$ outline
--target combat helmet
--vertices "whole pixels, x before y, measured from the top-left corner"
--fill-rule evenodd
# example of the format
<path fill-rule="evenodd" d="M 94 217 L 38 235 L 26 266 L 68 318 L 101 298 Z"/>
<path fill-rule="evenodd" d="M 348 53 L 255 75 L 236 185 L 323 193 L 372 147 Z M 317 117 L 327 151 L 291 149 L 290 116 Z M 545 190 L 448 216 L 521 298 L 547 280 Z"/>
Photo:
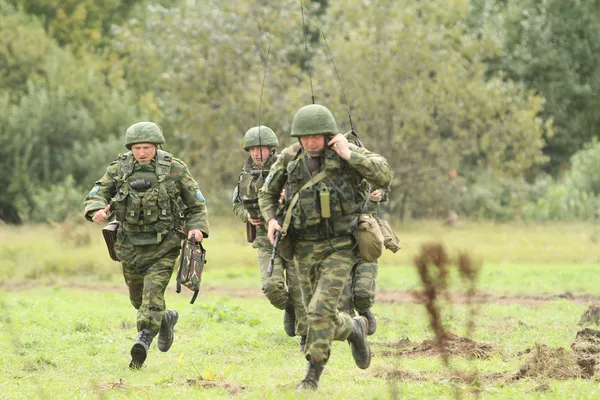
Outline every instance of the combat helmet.
<path fill-rule="evenodd" d="M 337 125 L 334 116 L 328 108 L 322 105 L 316 104 L 313 104 L 302 107 L 295 115 L 292 122 L 291 137 L 298 137 L 312 135 L 334 135 L 338 133 Z"/>
<path fill-rule="evenodd" d="M 261 145 L 267 147 L 277 147 L 279 144 L 278 139 L 276 135 L 272 129 L 266 126 L 262 126 L 258 126 L 250 128 L 244 135 L 244 150 L 248 152 L 251 147 L 253 147 Z M 260 133 L 260 141 L 259 138 L 259 131 Z"/>
<path fill-rule="evenodd" d="M 154 122 L 139 122 L 132 125 L 127 129 L 125 136 L 125 145 L 130 151 L 133 144 L 142 143 L 164 144 L 165 140 L 161 130 Z"/>

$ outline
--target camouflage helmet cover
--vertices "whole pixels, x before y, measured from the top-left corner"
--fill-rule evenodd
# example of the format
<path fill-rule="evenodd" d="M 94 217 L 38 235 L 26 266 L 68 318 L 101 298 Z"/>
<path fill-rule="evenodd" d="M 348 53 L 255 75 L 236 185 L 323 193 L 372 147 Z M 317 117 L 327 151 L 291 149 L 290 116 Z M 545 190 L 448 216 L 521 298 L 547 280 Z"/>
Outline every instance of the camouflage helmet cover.
<path fill-rule="evenodd" d="M 316 104 L 312 104 L 303 107 L 297 112 L 293 119 L 292 123 L 291 136 L 296 137 L 312 135 L 323 135 L 338 134 L 338 128 L 334 116 L 328 108 L 322 105 Z"/>
<path fill-rule="evenodd" d="M 251 147 L 253 147 L 261 145 L 267 147 L 277 147 L 279 144 L 278 139 L 276 135 L 272 129 L 266 126 L 262 126 L 258 126 L 250 128 L 244 135 L 244 150 L 248 152 Z M 260 141 L 259 138 L 259 132 L 260 134 Z"/>
<path fill-rule="evenodd" d="M 142 143 L 164 144 L 165 140 L 161 130 L 154 122 L 139 122 L 132 125 L 127 129 L 125 136 L 125 145 L 129 150 L 133 144 Z"/>

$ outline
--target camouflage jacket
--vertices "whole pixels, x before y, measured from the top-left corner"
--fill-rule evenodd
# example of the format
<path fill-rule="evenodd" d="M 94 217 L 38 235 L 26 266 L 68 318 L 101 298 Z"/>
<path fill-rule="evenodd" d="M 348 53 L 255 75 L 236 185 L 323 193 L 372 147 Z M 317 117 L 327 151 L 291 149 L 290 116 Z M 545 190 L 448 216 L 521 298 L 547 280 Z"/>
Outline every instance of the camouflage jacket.
<path fill-rule="evenodd" d="M 198 228 L 208 238 L 209 232 L 206 203 L 197 183 L 191 175 L 185 163 L 162 150 L 157 150 L 157 154 L 151 163 L 145 164 L 138 163 L 130 152 L 121 155 L 109 165 L 106 172 L 87 195 L 84 200 L 85 218 L 91 221 L 94 213 L 111 203 L 109 218 L 113 217 L 122 222 L 122 229 L 131 237 L 156 234 L 158 243 L 163 233 L 170 231 L 187 231 Z M 147 183 L 143 190 L 136 189 L 134 182 L 141 182 Z"/>
<path fill-rule="evenodd" d="M 234 216 L 241 221 L 247 223 L 248 209 L 243 205 L 243 200 L 258 201 L 258 192 L 264 182 L 264 177 L 268 175 L 271 166 L 277 158 L 274 154 L 263 163 L 263 168 L 258 167 L 253 161 L 250 156 L 243 167 L 243 169 L 239 176 L 238 183 L 233 193 L 232 204 Z M 267 236 L 267 232 L 264 221 L 262 224 L 256 227 L 256 238 L 253 244 L 253 248 L 266 247 L 272 246 Z M 258 208 L 258 203 L 256 203 L 256 211 L 260 217 L 260 212 Z"/>
<path fill-rule="evenodd" d="M 326 172 L 326 178 L 307 188 L 302 188 L 305 183 L 309 181 L 311 176 L 307 166 L 307 156 L 299 145 L 295 144 L 285 149 L 279 158 L 273 165 L 263 187 L 259 192 L 259 203 L 262 214 L 266 221 L 277 217 L 278 201 L 281 190 L 285 188 L 285 204 L 288 204 L 295 194 L 299 194 L 298 200 L 291 212 L 291 226 L 298 237 L 318 240 L 332 235 L 349 233 L 351 221 L 363 210 L 368 194 L 362 183 L 364 179 L 378 187 L 388 187 L 392 178 L 392 171 L 385 158 L 366 149 L 350 143 L 351 156 L 349 160 L 344 160 L 329 148 L 325 149 L 320 169 Z M 328 192 L 331 217 L 325 221 L 321 216 L 320 192 Z"/>

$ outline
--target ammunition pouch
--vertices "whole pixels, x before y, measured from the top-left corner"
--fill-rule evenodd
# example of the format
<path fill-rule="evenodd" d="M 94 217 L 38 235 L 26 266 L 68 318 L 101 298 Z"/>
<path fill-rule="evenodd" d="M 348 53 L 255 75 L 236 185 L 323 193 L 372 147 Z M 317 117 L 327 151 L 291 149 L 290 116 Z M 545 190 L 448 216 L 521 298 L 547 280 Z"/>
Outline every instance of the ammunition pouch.
<path fill-rule="evenodd" d="M 380 257 L 383 251 L 384 242 L 384 238 L 379 224 L 375 217 L 374 218 L 371 214 L 363 213 L 359 215 L 358 222 L 358 247 L 361 258 L 363 262 L 374 262 Z"/>
<path fill-rule="evenodd" d="M 380 227 L 384 240 L 384 247 L 394 253 L 401 249 L 401 246 L 398 238 L 392 229 L 389 223 L 385 220 L 375 217 Z"/>
<path fill-rule="evenodd" d="M 145 179 L 139 179 L 134 181 L 133 181 L 129 184 L 131 188 L 138 192 L 144 192 L 149 189 L 152 185 L 152 182 L 149 181 Z"/>
<path fill-rule="evenodd" d="M 246 232 L 247 242 L 249 243 L 253 243 L 256 238 L 256 226 L 249 222 L 247 222 L 246 225 Z"/>
<path fill-rule="evenodd" d="M 102 229 L 102 233 L 108 249 L 109 254 L 112 260 L 116 261 L 120 261 L 115 251 L 115 245 L 117 238 L 117 233 L 120 226 L 120 222 L 118 221 L 111 222 Z"/>

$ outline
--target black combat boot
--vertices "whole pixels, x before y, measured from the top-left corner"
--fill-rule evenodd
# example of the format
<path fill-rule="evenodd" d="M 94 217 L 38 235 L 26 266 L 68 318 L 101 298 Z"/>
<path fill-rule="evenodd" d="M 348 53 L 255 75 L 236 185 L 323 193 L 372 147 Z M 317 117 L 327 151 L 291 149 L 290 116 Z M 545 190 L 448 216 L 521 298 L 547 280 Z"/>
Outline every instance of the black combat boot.
<path fill-rule="evenodd" d="M 288 336 L 293 337 L 295 336 L 295 311 L 293 306 L 290 302 L 286 307 L 284 311 L 284 330 Z"/>
<path fill-rule="evenodd" d="M 365 312 L 359 312 L 359 315 L 365 317 L 368 321 L 368 328 L 367 335 L 372 335 L 376 332 L 377 324 L 376 319 L 374 315 L 371 311 L 372 310 L 368 310 Z"/>
<path fill-rule="evenodd" d="M 147 356 L 147 353 L 153 338 L 152 332 L 148 329 L 144 329 L 138 333 L 138 337 L 136 342 L 133 346 L 131 350 L 131 356 L 132 358 L 129 367 L 133 369 L 137 369 L 141 368 Z"/>
<path fill-rule="evenodd" d="M 353 357 L 357 366 L 362 369 L 365 369 L 369 367 L 371 359 L 371 355 L 369 346 L 367 342 L 368 320 L 364 317 L 358 316 L 353 318 L 353 329 L 351 334 L 348 338 L 348 342 L 350 343 Z"/>
<path fill-rule="evenodd" d="M 303 353 L 305 352 L 305 348 L 307 337 L 307 335 L 301 335 L 300 344 L 300 352 Z"/>
<path fill-rule="evenodd" d="M 308 390 L 313 390 L 313 391 L 318 389 L 318 383 L 322 372 L 325 366 L 309 361 L 307 366 L 307 370 L 306 375 L 302 382 L 298 385 L 297 390 L 301 391 Z"/>
<path fill-rule="evenodd" d="M 174 334 L 173 329 L 178 320 L 178 314 L 175 310 L 167 309 L 163 317 L 159 331 L 158 342 L 157 342 L 159 350 L 163 352 L 167 352 L 171 347 L 174 338 Z"/>

